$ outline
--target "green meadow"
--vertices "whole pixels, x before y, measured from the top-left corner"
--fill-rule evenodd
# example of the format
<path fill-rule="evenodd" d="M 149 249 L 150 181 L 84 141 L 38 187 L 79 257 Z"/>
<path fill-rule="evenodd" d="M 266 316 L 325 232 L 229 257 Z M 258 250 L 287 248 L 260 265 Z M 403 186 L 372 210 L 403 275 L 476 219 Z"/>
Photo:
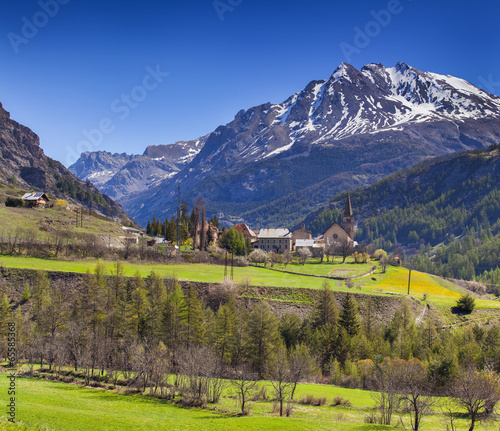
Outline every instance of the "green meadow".
<path fill-rule="evenodd" d="M 225 390 L 223 398 L 219 404 L 209 404 L 206 409 L 196 408 L 182 408 L 170 402 L 137 394 L 121 394 L 114 391 L 84 387 L 80 385 L 63 383 L 32 378 L 16 378 L 16 424 L 8 424 L 5 411 L 0 414 L 0 430 L 34 430 L 77 431 L 90 430 L 103 431 L 140 430 L 207 431 L 259 430 L 338 431 L 402 429 L 401 422 L 409 429 L 409 418 L 406 414 L 393 416 L 392 426 L 364 423 L 372 413 L 375 402 L 372 392 L 355 389 L 347 389 L 328 385 L 299 384 L 294 399 L 299 400 L 307 395 L 312 395 L 317 398 L 326 397 L 326 405 L 320 406 L 294 404 L 292 417 L 279 417 L 270 395 L 268 401 L 252 401 L 249 405 L 251 413 L 247 416 L 238 416 L 239 408 L 229 385 Z M 424 416 L 421 426 L 421 430 L 434 430 L 447 429 L 439 405 L 448 401 L 442 398 L 429 416 Z M 0 391 L 2 401 L 7 399 L 7 373 L 0 375 Z M 455 424 L 458 429 L 464 429 L 468 423 L 467 417 L 457 417 Z M 350 406 L 332 406 L 334 396 L 349 401 Z M 490 424 L 476 426 L 477 430 L 493 429 Z M 268 388 L 268 395 L 272 394 L 270 382 L 261 382 Z"/>

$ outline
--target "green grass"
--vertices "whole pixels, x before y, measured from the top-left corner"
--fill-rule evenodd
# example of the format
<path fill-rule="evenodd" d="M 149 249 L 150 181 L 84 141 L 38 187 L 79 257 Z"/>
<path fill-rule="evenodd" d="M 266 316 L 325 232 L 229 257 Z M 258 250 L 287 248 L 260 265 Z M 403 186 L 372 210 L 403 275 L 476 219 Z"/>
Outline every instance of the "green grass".
<path fill-rule="evenodd" d="M 162 401 L 138 395 L 122 395 L 112 392 L 85 388 L 74 385 L 34 379 L 17 378 L 18 391 L 16 402 L 17 412 L 16 421 L 28 427 L 6 426 L 5 412 L 0 416 L 0 427 L 7 429 L 45 429 L 61 431 L 100 430 L 171 430 L 176 431 L 249 430 L 349 430 L 392 429 L 388 427 L 364 425 L 362 416 L 358 416 L 355 422 L 335 421 L 336 411 L 331 407 L 329 411 L 319 408 L 317 414 L 306 413 L 303 417 L 281 418 L 272 413 L 272 403 L 266 402 L 254 403 L 253 413 L 246 417 L 235 417 L 237 409 L 232 399 L 225 399 L 225 403 L 232 407 L 230 414 L 200 409 L 184 409 Z M 0 393 L 6 393 L 7 378 L 4 373 L 0 378 Z"/>
<path fill-rule="evenodd" d="M 30 228 L 38 231 L 39 227 L 46 226 L 50 229 L 56 230 L 59 229 L 64 230 L 68 229 L 72 233 L 84 233 L 115 237 L 120 236 L 124 236 L 124 232 L 121 228 L 121 224 L 110 220 L 84 214 L 83 223 L 83 228 L 79 227 L 75 228 L 76 218 L 76 212 L 65 209 L 67 207 L 41 209 L 25 208 L 11 208 L 0 205 L 0 234 L 7 235 L 12 235 L 16 230 Z M 43 231 L 39 233 L 43 236 Z"/>
<path fill-rule="evenodd" d="M 16 425 L 7 424 L 5 412 L 0 414 L 0 430 L 52 430 L 56 431 L 103 430 L 192 430 L 196 431 L 269 430 L 325 431 L 378 430 L 397 429 L 392 426 L 370 425 L 364 423 L 364 419 L 372 410 L 375 404 L 372 392 L 362 390 L 341 388 L 329 385 L 299 384 L 295 394 L 296 401 L 309 394 L 315 397 L 326 397 L 327 403 L 320 407 L 295 404 L 292 417 L 280 417 L 273 411 L 273 401 L 250 401 L 250 416 L 238 417 L 239 407 L 235 399 L 231 398 L 231 386 L 226 387 L 220 404 L 210 405 L 208 409 L 185 409 L 168 402 L 136 394 L 126 395 L 100 389 L 91 389 L 77 385 L 37 379 L 17 378 Z M 423 418 L 422 430 L 444 429 L 444 422 L 437 406 L 434 413 Z M 339 396 L 350 402 L 351 406 L 331 406 L 334 396 Z M 0 374 L 0 394 L 7 394 L 7 374 Z M 468 424 L 467 418 L 458 418 L 456 424 L 461 430 Z M 268 395 L 271 400 L 271 386 L 269 382 L 260 382 L 268 388 Z M 402 418 L 408 429 L 410 419 L 404 414 Z M 396 413 L 393 418 L 393 426 L 400 421 Z M 475 429 L 482 430 L 489 429 L 480 425 Z"/>

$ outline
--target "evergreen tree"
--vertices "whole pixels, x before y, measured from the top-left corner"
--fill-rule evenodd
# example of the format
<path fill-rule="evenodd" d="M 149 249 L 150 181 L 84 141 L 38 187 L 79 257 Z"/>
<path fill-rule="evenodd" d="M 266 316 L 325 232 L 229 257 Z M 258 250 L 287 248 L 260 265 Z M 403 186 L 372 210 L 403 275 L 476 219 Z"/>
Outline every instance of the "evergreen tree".
<path fill-rule="evenodd" d="M 358 309 L 358 305 L 353 294 L 347 293 L 344 297 L 342 303 L 342 310 L 340 316 L 339 323 L 341 327 L 345 329 L 348 335 L 352 337 L 358 333 L 360 328 L 360 318 Z"/>
<path fill-rule="evenodd" d="M 337 325 L 339 315 L 334 295 L 328 282 L 325 281 L 316 301 L 312 316 L 312 328 L 319 328 L 327 324 L 333 326 Z"/>
<path fill-rule="evenodd" d="M 249 315 L 246 325 L 245 336 L 245 341 L 246 355 L 251 365 L 261 378 L 263 377 L 266 365 L 275 347 L 279 337 L 278 330 L 278 323 L 276 318 L 269 305 L 266 301 L 262 301 L 257 304 Z"/>

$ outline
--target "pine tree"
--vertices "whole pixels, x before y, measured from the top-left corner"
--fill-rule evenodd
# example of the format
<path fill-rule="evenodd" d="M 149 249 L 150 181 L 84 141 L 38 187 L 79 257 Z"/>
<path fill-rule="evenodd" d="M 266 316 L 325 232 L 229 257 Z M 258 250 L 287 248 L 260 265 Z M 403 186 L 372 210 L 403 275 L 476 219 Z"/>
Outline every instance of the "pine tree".
<path fill-rule="evenodd" d="M 330 287 L 329 283 L 325 281 L 320 292 L 312 314 L 312 328 L 318 328 L 326 325 L 337 326 L 339 315 L 334 295 Z"/>
<path fill-rule="evenodd" d="M 358 333 L 360 328 L 360 318 L 359 314 L 357 301 L 355 299 L 353 294 L 347 293 L 344 297 L 342 304 L 342 311 L 340 315 L 339 323 L 341 327 L 345 329 L 348 335 L 352 337 Z"/>
<path fill-rule="evenodd" d="M 259 375 L 259 377 L 263 377 L 266 365 L 272 352 L 276 346 L 279 337 L 278 330 L 278 323 L 276 318 L 269 305 L 266 301 L 262 301 L 257 304 L 249 315 L 246 325 L 245 336 L 245 341 L 246 355 L 251 365 Z"/>

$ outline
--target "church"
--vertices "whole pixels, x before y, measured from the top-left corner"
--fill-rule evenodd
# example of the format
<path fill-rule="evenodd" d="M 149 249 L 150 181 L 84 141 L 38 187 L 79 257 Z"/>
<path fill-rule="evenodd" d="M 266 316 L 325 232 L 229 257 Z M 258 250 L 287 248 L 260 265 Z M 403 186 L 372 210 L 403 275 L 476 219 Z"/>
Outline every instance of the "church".
<path fill-rule="evenodd" d="M 340 245 L 346 243 L 354 244 L 354 236 L 355 224 L 351 201 L 349 193 L 348 192 L 343 217 L 343 227 L 337 222 L 333 223 L 323 234 L 323 239 L 325 247 L 336 245 Z"/>

